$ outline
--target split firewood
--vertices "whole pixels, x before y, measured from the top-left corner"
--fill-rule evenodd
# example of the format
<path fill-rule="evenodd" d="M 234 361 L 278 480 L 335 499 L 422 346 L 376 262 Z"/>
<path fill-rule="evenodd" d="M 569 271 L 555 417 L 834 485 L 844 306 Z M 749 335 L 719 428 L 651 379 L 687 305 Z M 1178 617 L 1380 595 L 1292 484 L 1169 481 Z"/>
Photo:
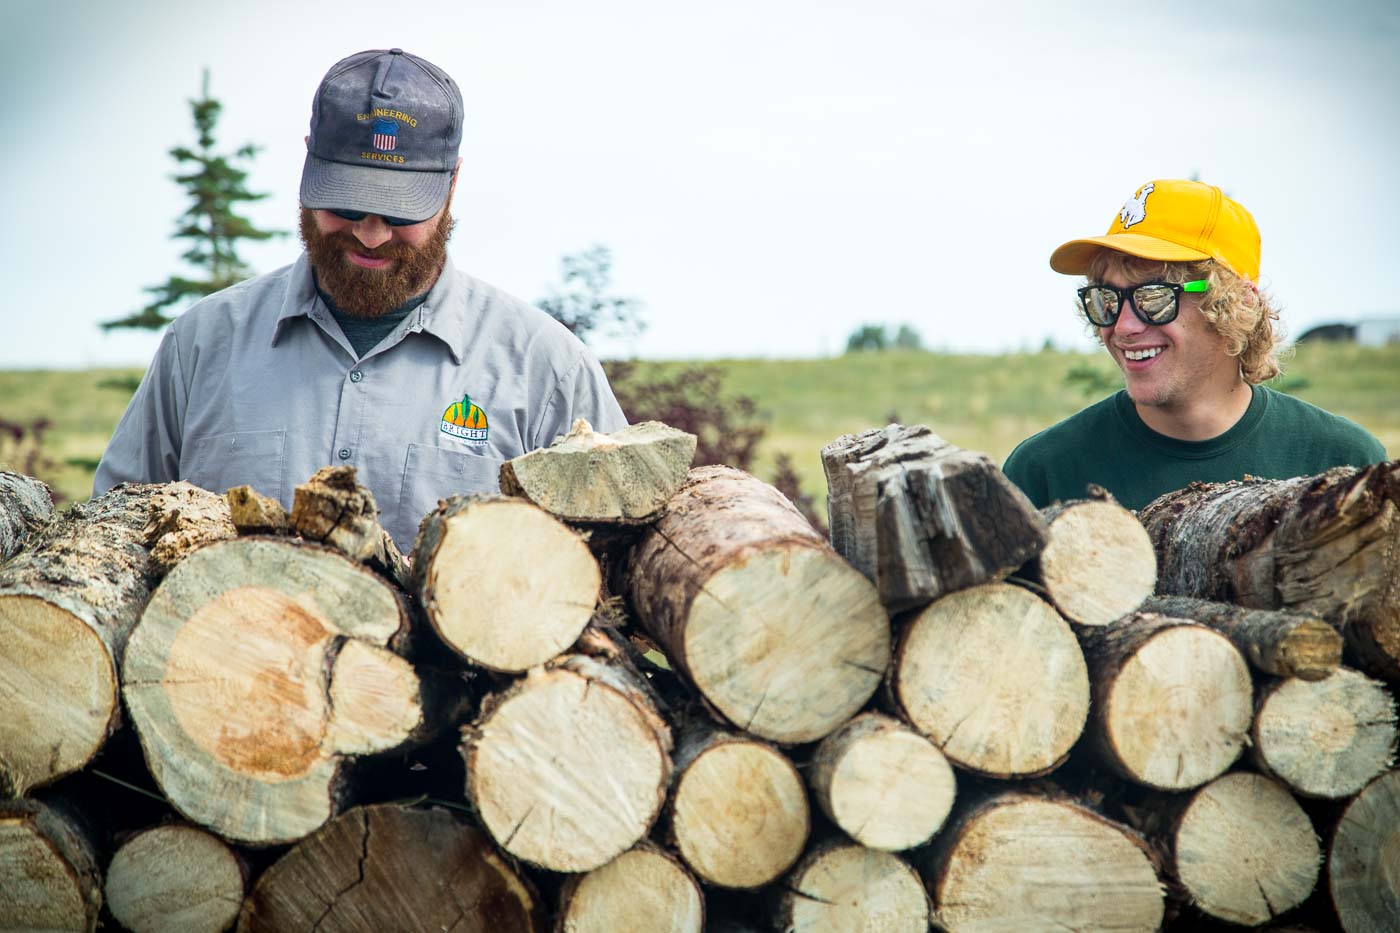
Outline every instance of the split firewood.
<path fill-rule="evenodd" d="M 241 485 L 229 489 L 225 494 L 230 510 L 231 518 L 241 535 L 283 535 L 289 532 L 289 516 L 279 501 L 259 494 L 251 486 Z"/>
<path fill-rule="evenodd" d="M 1023 792 L 1006 792 L 964 809 L 937 839 L 922 872 L 934 901 L 936 922 L 946 929 L 1030 930 L 1034 929 L 1154 931 L 1160 927 L 1165 911 L 1163 890 L 1147 844 L 1132 831 L 1074 802 Z"/>
<path fill-rule="evenodd" d="M 217 541 L 237 537 L 237 530 L 231 519 L 228 503 L 223 497 L 180 480 L 162 487 L 151 496 L 149 517 L 144 531 L 149 555 L 148 569 L 153 577 L 164 576 L 176 564 L 197 549 Z"/>
<path fill-rule="evenodd" d="M 1044 518 L 987 456 L 951 445 L 925 427 L 893 425 L 842 437 L 823 447 L 822 456 L 829 489 L 828 498 L 832 546 L 877 584 L 881 600 L 892 613 L 923 605 L 949 592 L 1003 578 L 1040 553 L 1048 538 Z"/>
<path fill-rule="evenodd" d="M 467 765 L 467 793 L 486 828 L 507 853 L 552 871 L 579 872 L 597 869 L 633 846 L 648 833 L 663 805 L 671 772 L 672 737 L 644 682 L 632 676 L 625 668 L 583 655 L 570 655 L 532 671 L 499 694 L 486 700 L 476 723 L 463 731 L 462 753 Z"/>
<path fill-rule="evenodd" d="M 654 519 L 685 480 L 696 450 L 697 437 L 655 421 L 631 425 L 611 434 L 595 433 L 587 421 L 579 418 L 567 435 L 556 439 L 550 447 L 534 450 L 503 464 L 500 475 L 500 487 L 504 494 L 523 497 L 561 520 L 574 523 L 640 524 Z"/>
<path fill-rule="evenodd" d="M 1184 620 L 1138 612 L 1109 627 L 1080 631 L 1093 685 L 1092 715 L 1087 734 L 1105 761 L 1123 777 L 1148 787 L 1175 791 L 1199 786 L 1223 773 L 1237 759 L 1243 747 L 1253 715 L 1253 686 L 1244 657 L 1225 636 L 1204 626 Z"/>
<path fill-rule="evenodd" d="M 821 739 L 857 712 L 878 688 L 889 661 L 890 625 L 870 583 L 839 556 L 780 492 L 748 474 L 726 466 L 694 468 L 659 520 L 634 548 L 626 582 L 640 623 L 714 711 L 735 726 L 775 742 L 797 744 Z"/>
<path fill-rule="evenodd" d="M 1255 668 L 1273 676 L 1316 681 L 1328 676 L 1341 664 L 1343 639 L 1333 627 L 1323 620 L 1310 614 L 1273 610 L 1249 609 L 1215 601 L 1182 596 L 1149 598 L 1141 607 L 1144 612 L 1196 621 L 1218 631 L 1228 637 Z"/>
<path fill-rule="evenodd" d="M 1052 504 L 1041 512 L 1050 530 L 1045 550 L 1026 567 L 1027 576 L 1041 587 L 1046 597 L 1069 622 L 1087 626 L 1104 626 L 1138 609 L 1153 592 L 1156 582 L 1156 555 L 1145 529 L 1130 510 L 1121 507 L 1107 492 L 1091 486 L 1092 498 Z"/>
<path fill-rule="evenodd" d="M 410 574 L 409 566 L 390 535 L 379 525 L 377 505 L 371 492 L 357 482 L 355 468 L 346 466 L 331 466 L 320 469 L 306 482 L 295 487 L 292 509 L 289 520 L 289 531 L 311 541 L 330 546 L 354 560 L 364 562 L 407 590 Z"/>
<path fill-rule="evenodd" d="M 0 800 L 0 930 L 95 931 L 102 901 L 100 877 L 94 845 L 82 823 L 62 809 L 27 799 Z"/>
<path fill-rule="evenodd" d="M 799 933 L 865 933 L 876 922 L 881 933 L 924 933 L 929 929 L 930 907 L 927 893 L 917 872 L 906 862 L 893 854 L 847 843 L 829 842 L 814 847 L 788 875 L 778 896 L 774 917 L 774 929 Z"/>
<path fill-rule="evenodd" d="M 1068 624 L 1044 601 L 1028 590 L 1005 583 L 991 583 L 952 593 L 931 604 L 905 625 L 896 653 L 891 680 L 893 699 L 901 715 L 939 747 L 950 762 L 968 770 L 999 778 L 1026 777 L 1046 773 L 1062 763 L 1084 729 L 1089 709 L 1089 678 L 1081 648 Z"/>
<path fill-rule="evenodd" d="M 1396 872 L 1396 854 L 1400 849 L 1400 771 L 1390 771 L 1372 781 L 1348 804 L 1335 828 L 1327 859 L 1327 872 L 1329 893 L 1342 928 L 1350 933 L 1389 933 L 1396 929 L 1396 918 L 1400 916 L 1400 877 Z"/>
<path fill-rule="evenodd" d="M 937 746 L 904 724 L 877 712 L 859 715 L 822 741 L 814 754 L 808 773 L 813 795 L 825 815 L 855 841 L 874 850 L 899 851 L 924 844 L 941 828 L 951 809 L 956 789 L 953 771 Z"/>
<path fill-rule="evenodd" d="M 676 778 L 668 807 L 670 836 L 680 856 L 702 881 L 716 886 L 739 889 L 756 889 L 769 884 L 791 868 L 802 853 L 810 832 L 810 809 L 801 778 L 792 762 L 773 746 L 757 740 L 701 727 L 683 737 L 676 752 Z"/>
<path fill-rule="evenodd" d="M 219 933 L 230 928 L 236 920 L 247 887 L 246 867 L 233 849 L 213 835 L 189 825 L 171 824 L 145 829 L 123 842 L 111 859 L 104 885 L 107 907 L 121 927 L 131 933 Z"/>
<path fill-rule="evenodd" d="M 452 699 L 428 689 L 410 664 L 391 649 L 407 641 L 407 618 L 399 596 L 378 575 L 327 548 L 272 539 L 242 538 L 206 546 L 179 563 L 159 586 L 129 640 L 122 689 L 152 774 L 174 806 L 189 818 L 233 840 L 262 845 L 296 841 L 321 825 L 339 809 L 342 793 L 342 765 L 346 756 L 385 752 L 430 736 L 443 724 L 439 715 Z"/>
<path fill-rule="evenodd" d="M 1321 860 L 1319 844 L 1309 818 L 1284 786 L 1264 776 L 1238 771 L 1218 778 L 1191 794 L 1170 832 L 1171 871 L 1195 906 L 1208 916 L 1246 926 L 1258 926 L 1300 905 L 1315 888 Z"/>
<path fill-rule="evenodd" d="M 1321 616 L 1340 630 L 1365 670 L 1391 680 L 1400 679 L 1400 536 L 1400 460 L 1359 468 L 1338 468 L 1319 475 L 1286 480 L 1254 480 L 1212 485 L 1198 483 L 1149 503 L 1140 516 L 1159 552 L 1159 593 L 1218 599 L 1253 608 L 1281 609 Z"/>
<path fill-rule="evenodd" d="M 45 483 L 27 475 L 0 470 L 0 564 L 8 560 L 23 549 L 29 540 L 51 521 L 54 515 L 52 490 Z"/>
<path fill-rule="evenodd" d="M 520 672 L 541 664 L 569 649 L 583 631 L 599 599 L 602 582 L 600 567 L 580 535 L 541 509 L 521 499 L 498 496 L 474 496 L 449 498 L 423 520 L 414 551 L 411 590 L 417 595 L 431 624 L 445 643 L 469 661 L 497 671 Z"/>
<path fill-rule="evenodd" d="M 418 809 L 388 804 L 350 809 L 292 848 L 261 876 L 242 907 L 238 928 L 241 933 L 280 933 L 291 930 L 314 930 L 320 933 L 383 933 L 388 930 L 451 931 L 458 933 L 540 933 L 545 929 L 542 906 L 532 886 L 495 850 L 487 836 L 442 809 Z"/>
<path fill-rule="evenodd" d="M 705 928 L 705 902 L 700 886 L 678 859 L 653 844 L 643 842 L 604 865 L 586 874 L 569 876 L 562 888 L 556 933 L 654 933 L 659 930 L 674 933 L 701 933 Z"/>
<path fill-rule="evenodd" d="M 1293 791 L 1304 796 L 1338 799 L 1352 796 L 1393 764 L 1397 734 L 1395 701 L 1383 684 L 1345 667 L 1322 681 L 1310 682 L 1292 679 L 1274 681 L 1261 691 L 1252 731 L 1251 755 L 1261 771 L 1286 783 Z"/>
<path fill-rule="evenodd" d="M 0 710 L 0 796 L 18 796 L 83 767 L 98 751 L 119 722 L 118 672 L 127 638 L 149 596 L 148 555 L 144 542 L 152 497 L 164 487 L 124 484 L 86 503 L 77 504 L 52 521 L 25 549 L 0 568 Z"/>

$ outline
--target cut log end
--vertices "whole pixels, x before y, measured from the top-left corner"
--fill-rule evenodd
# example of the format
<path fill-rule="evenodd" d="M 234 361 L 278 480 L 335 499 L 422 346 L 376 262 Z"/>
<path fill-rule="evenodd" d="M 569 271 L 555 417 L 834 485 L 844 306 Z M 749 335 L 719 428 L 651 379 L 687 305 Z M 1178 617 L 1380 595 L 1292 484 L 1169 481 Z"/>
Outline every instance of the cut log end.
<path fill-rule="evenodd" d="M 1086 626 L 1104 626 L 1139 608 L 1152 593 L 1156 583 L 1156 556 L 1148 533 L 1132 513 L 1111 501 L 1088 500 L 1053 509 L 1048 542 L 1039 559 L 1039 578 L 1050 599 L 1068 620 Z"/>
<path fill-rule="evenodd" d="M 651 933 L 664 930 L 674 933 L 702 933 L 705 920 L 704 898 L 697 882 L 675 858 L 654 846 L 643 844 L 622 854 L 612 861 L 566 885 L 561 901 L 560 922 L 561 933 Z"/>
<path fill-rule="evenodd" d="M 40 803 L 26 800 L 0 801 L 0 930 L 64 930 L 91 931 L 96 928 L 101 900 L 100 883 L 91 841 L 66 815 Z"/>
<path fill-rule="evenodd" d="M 236 919 L 246 889 L 243 865 L 228 845 L 212 835 L 190 826 L 170 825 L 143 831 L 125 842 L 112 858 L 105 881 L 106 902 L 114 918 L 130 933 L 219 933 L 230 928 Z"/>
<path fill-rule="evenodd" d="M 1400 771 L 1391 771 L 1372 781 L 1347 807 L 1338 823 L 1331 844 L 1327 863 L 1328 885 L 1334 907 L 1344 929 L 1353 933 L 1387 933 L 1394 930 L 1400 913 Z"/>
<path fill-rule="evenodd" d="M 929 927 L 929 900 L 917 873 L 897 856 L 855 845 L 823 846 L 801 861 L 786 880 L 784 893 L 780 896 L 776 928 L 793 933 L 863 933 L 874 928 L 891 933 L 924 933 Z"/>

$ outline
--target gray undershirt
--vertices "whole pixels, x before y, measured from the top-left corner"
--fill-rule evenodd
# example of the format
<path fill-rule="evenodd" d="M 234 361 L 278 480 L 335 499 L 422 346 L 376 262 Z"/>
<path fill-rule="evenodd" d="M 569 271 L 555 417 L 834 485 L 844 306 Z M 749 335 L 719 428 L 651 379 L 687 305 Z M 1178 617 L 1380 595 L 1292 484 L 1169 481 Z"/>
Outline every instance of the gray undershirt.
<path fill-rule="evenodd" d="M 391 332 L 416 308 L 426 300 L 427 293 L 411 298 L 398 308 L 373 317 L 365 317 L 349 314 L 339 309 L 329 297 L 317 287 L 317 293 L 330 311 L 357 354 L 361 358 Z"/>

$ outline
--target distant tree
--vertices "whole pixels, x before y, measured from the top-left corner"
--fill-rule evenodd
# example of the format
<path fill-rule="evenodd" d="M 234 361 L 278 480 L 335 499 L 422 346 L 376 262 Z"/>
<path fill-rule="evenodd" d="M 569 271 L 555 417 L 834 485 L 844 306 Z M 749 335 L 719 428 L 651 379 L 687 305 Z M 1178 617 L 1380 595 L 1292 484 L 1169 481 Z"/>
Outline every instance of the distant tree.
<path fill-rule="evenodd" d="M 1087 364 L 1077 364 L 1068 371 L 1064 378 L 1064 383 L 1068 386 L 1079 385 L 1083 394 L 1087 396 L 1104 396 L 1117 389 L 1120 384 L 1116 377 L 1095 366 Z"/>
<path fill-rule="evenodd" d="M 920 333 L 908 323 L 901 324 L 894 339 L 894 346 L 901 349 L 914 350 L 923 350 L 923 343 Z"/>
<path fill-rule="evenodd" d="M 189 171 L 172 177 L 186 189 L 192 203 L 178 219 L 174 238 L 192 241 L 181 259 L 202 273 L 198 277 L 171 276 L 162 284 L 145 288 L 154 298 L 147 306 L 125 317 L 101 323 L 103 329 L 130 328 L 157 330 L 174 320 L 165 310 L 212 294 L 248 277 L 252 270 L 237 256 L 237 246 L 240 240 L 266 240 L 286 233 L 259 229 L 234 211 L 239 203 L 264 199 L 268 194 L 250 192 L 245 185 L 247 173 L 233 165 L 236 160 L 250 161 L 259 148 L 249 143 L 228 156 L 216 153 L 214 131 L 223 105 L 209 96 L 209 72 L 204 70 L 201 98 L 189 101 L 198 138 L 197 149 L 179 145 L 168 152 L 180 166 L 191 166 Z"/>
<path fill-rule="evenodd" d="M 887 349 L 890 343 L 886 327 L 881 324 L 863 324 L 850 334 L 847 341 L 846 352 L 857 352 L 880 351 Z"/>
<path fill-rule="evenodd" d="M 636 298 L 610 295 L 612 257 L 607 246 L 596 244 L 581 253 L 566 255 L 561 260 L 562 284 L 552 289 L 550 295 L 535 303 L 585 342 L 595 333 L 624 337 L 635 337 L 646 327 L 641 317 L 641 304 Z"/>

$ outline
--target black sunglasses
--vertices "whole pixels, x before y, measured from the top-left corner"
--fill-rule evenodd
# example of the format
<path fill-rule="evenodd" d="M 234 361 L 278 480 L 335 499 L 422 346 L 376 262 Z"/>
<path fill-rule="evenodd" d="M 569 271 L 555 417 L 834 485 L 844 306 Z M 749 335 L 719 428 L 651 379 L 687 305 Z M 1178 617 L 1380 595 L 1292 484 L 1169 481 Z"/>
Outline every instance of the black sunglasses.
<path fill-rule="evenodd" d="M 358 222 L 370 216 L 370 212 L 329 209 L 329 212 L 342 219 L 352 222 Z M 415 225 L 426 221 L 408 219 L 379 215 L 390 227 L 399 227 Z"/>
<path fill-rule="evenodd" d="M 1081 309 L 1091 323 L 1099 327 L 1112 327 L 1119 319 L 1124 302 L 1131 307 L 1136 317 L 1145 324 L 1161 326 L 1170 323 L 1178 316 L 1181 292 L 1200 293 L 1209 291 L 1209 281 L 1203 279 L 1179 284 L 1161 282 L 1145 283 L 1122 289 L 1104 284 L 1087 285 L 1077 290 Z"/>

